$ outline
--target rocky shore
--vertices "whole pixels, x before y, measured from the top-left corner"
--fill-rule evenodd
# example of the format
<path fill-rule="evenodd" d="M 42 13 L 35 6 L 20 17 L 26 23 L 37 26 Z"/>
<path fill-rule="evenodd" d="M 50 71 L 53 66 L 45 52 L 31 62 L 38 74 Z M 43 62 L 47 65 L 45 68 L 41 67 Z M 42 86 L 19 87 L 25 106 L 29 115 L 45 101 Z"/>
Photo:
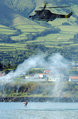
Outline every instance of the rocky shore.
<path fill-rule="evenodd" d="M 66 98 L 52 97 L 0 97 L 0 102 L 23 102 L 27 101 L 30 102 L 48 102 L 46 101 L 53 102 L 78 102 L 78 98 Z"/>

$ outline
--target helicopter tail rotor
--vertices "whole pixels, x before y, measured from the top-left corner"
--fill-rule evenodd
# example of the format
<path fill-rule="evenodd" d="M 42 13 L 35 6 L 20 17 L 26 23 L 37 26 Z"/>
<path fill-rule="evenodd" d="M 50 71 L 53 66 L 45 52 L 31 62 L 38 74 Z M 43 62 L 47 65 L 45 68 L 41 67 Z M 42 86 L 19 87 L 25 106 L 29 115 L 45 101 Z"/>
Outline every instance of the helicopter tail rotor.
<path fill-rule="evenodd" d="M 71 18 L 70 17 L 73 13 L 74 12 L 70 12 L 67 16 L 67 18 Z"/>

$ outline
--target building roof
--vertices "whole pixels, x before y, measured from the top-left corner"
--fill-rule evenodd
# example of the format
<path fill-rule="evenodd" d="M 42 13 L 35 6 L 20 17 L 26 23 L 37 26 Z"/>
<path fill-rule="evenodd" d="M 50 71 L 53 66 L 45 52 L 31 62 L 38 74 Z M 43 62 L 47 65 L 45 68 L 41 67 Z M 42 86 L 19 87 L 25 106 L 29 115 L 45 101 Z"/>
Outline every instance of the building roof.
<path fill-rule="evenodd" d="M 69 76 L 70 79 L 78 79 L 78 76 Z"/>
<path fill-rule="evenodd" d="M 50 70 L 45 70 L 44 73 L 50 73 L 52 71 Z"/>

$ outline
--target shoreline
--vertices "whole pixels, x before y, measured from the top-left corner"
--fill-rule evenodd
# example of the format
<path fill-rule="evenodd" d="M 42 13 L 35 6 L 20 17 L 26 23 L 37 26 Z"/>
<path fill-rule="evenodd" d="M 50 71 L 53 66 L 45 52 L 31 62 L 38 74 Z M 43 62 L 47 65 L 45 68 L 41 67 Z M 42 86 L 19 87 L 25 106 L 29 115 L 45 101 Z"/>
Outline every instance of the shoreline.
<path fill-rule="evenodd" d="M 78 102 L 78 98 L 67 98 L 61 97 L 63 98 L 57 97 L 0 97 L 0 102 L 26 102 L 24 101 L 33 102 L 48 102 L 46 101 L 53 102 Z"/>

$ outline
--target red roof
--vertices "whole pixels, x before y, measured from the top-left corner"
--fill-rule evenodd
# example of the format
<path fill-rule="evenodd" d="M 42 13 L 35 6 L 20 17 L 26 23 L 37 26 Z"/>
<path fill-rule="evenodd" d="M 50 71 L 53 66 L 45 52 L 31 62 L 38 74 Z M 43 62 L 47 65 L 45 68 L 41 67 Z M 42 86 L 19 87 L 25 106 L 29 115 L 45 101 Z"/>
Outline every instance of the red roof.
<path fill-rule="evenodd" d="M 49 70 L 45 70 L 44 73 L 48 73 L 52 71 Z"/>
<path fill-rule="evenodd" d="M 74 79 L 78 79 L 78 76 L 71 76 L 68 78 Z"/>

